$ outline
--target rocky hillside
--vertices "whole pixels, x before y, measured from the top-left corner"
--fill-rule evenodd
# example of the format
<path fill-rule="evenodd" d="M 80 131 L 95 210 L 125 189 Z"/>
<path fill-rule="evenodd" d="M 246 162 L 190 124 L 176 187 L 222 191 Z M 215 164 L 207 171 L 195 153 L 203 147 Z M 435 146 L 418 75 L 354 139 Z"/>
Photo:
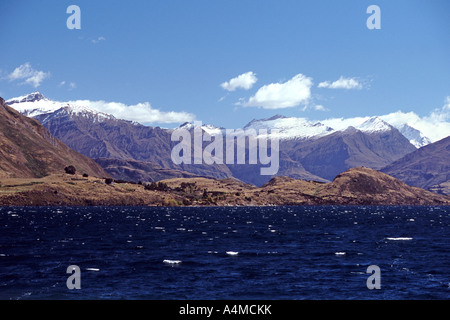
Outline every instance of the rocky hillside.
<path fill-rule="evenodd" d="M 71 149 L 55 137 L 35 119 L 26 117 L 7 105 L 4 100 L 0 97 L 0 178 L 10 177 L 23 178 L 43 177 L 52 174 L 64 172 L 64 168 L 70 165 L 74 165 L 78 172 L 87 174 L 91 176 L 102 177 L 109 176 L 97 163 L 85 156 Z"/>

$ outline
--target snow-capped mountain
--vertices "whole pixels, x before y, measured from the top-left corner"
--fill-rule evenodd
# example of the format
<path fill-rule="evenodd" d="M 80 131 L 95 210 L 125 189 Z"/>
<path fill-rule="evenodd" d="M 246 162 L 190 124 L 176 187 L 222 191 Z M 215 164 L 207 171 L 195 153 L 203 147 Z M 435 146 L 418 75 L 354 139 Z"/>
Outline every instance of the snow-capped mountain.
<path fill-rule="evenodd" d="M 68 146 L 57 139 L 45 128 L 40 123 L 20 114 L 7 105 L 4 100 L 0 97 L 0 125 L 1 129 L 0 136 L 0 178 L 6 178 L 14 177 L 19 178 L 40 178 L 52 174 L 62 173 L 65 167 L 71 164 L 76 164 L 78 172 L 86 173 L 91 176 L 99 177 L 103 177 L 107 176 L 106 172 L 96 163 L 92 160 L 69 148 Z"/>
<path fill-rule="evenodd" d="M 111 115 L 93 110 L 87 106 L 65 102 L 54 101 L 47 98 L 39 92 L 34 92 L 24 96 L 18 97 L 7 100 L 6 103 L 24 115 L 30 117 L 34 117 L 43 115 L 47 115 L 46 119 L 64 114 L 70 117 L 74 115 L 90 118 L 92 121 L 99 122 L 107 120 L 113 120 L 116 118 Z"/>
<path fill-rule="evenodd" d="M 43 95 L 39 92 L 34 92 L 27 95 L 14 98 L 7 100 L 6 103 L 24 115 L 30 117 L 46 113 L 54 112 L 62 107 L 61 103 L 53 101 L 48 99 Z"/>
<path fill-rule="evenodd" d="M 393 126 L 392 126 L 378 117 L 372 117 L 365 121 L 361 124 L 355 127 L 356 129 L 366 133 L 377 133 L 389 131 L 393 129 Z"/>
<path fill-rule="evenodd" d="M 410 142 L 412 144 L 417 148 L 420 148 L 427 145 L 432 143 L 432 141 L 421 132 L 407 124 L 403 124 L 405 125 L 400 126 L 397 128 Z"/>
<path fill-rule="evenodd" d="M 355 129 L 368 134 L 386 132 L 395 128 L 378 117 L 372 117 L 348 119 L 335 119 L 320 121 L 311 121 L 304 118 L 286 117 L 279 115 L 275 116 L 267 119 L 253 120 L 244 127 L 244 129 L 254 129 L 257 131 L 261 129 L 271 130 L 275 129 L 279 130 L 279 138 L 287 140 L 294 139 L 315 139 L 337 132 L 344 131 L 352 127 Z"/>
<path fill-rule="evenodd" d="M 278 135 L 279 139 L 305 139 L 323 136 L 333 132 L 335 130 L 319 122 L 312 122 L 304 118 L 286 117 L 279 115 L 277 115 L 270 118 L 258 120 L 254 119 L 244 127 L 244 130 L 254 129 L 258 133 L 262 128 L 270 132 L 275 129 L 279 131 Z"/>
<path fill-rule="evenodd" d="M 433 141 L 406 119 L 396 117 L 394 120 L 390 115 L 370 117 L 338 118 L 314 121 L 305 118 L 287 117 L 280 115 L 276 115 L 272 117 L 264 119 L 255 119 L 248 123 L 243 129 L 253 129 L 257 132 L 262 129 L 267 130 L 270 134 L 274 129 L 278 130 L 278 138 L 281 140 L 288 140 L 295 139 L 299 140 L 319 138 L 340 131 L 346 131 L 350 126 L 367 134 L 374 133 L 386 132 L 395 128 L 403 135 L 417 148 L 425 146 Z M 102 122 L 108 120 L 115 120 L 116 118 L 112 115 L 96 111 L 88 106 L 77 103 L 54 101 L 47 98 L 41 93 L 37 91 L 30 94 L 10 99 L 5 102 L 28 117 L 34 117 L 38 116 L 43 123 L 50 120 L 52 117 L 65 115 L 69 117 L 76 116 L 80 116 L 88 118 L 95 122 Z M 209 124 L 203 124 L 202 129 L 207 133 L 212 135 L 221 133 L 225 135 L 225 129 Z M 194 123 L 187 122 L 179 126 L 189 130 L 194 128 Z M 43 119 L 42 115 L 46 115 Z"/>
<path fill-rule="evenodd" d="M 368 134 L 372 134 L 386 132 L 396 129 L 404 136 L 417 148 L 419 148 L 434 142 L 421 131 L 401 119 L 397 119 L 391 123 L 383 118 L 389 118 L 384 116 L 345 118 L 337 118 L 318 121 L 312 121 L 304 118 L 286 117 L 279 115 L 270 118 L 258 120 L 253 120 L 244 127 L 244 129 L 265 129 L 269 131 L 275 129 L 279 129 L 279 138 L 287 140 L 294 139 L 315 139 L 337 132 L 342 132 L 351 127 Z"/>
<path fill-rule="evenodd" d="M 43 100 L 48 100 L 38 91 L 37 91 L 27 95 L 14 98 L 10 99 L 11 100 L 6 101 L 9 105 L 17 103 L 33 102 Z"/>
<path fill-rule="evenodd" d="M 205 132 L 210 135 L 216 135 L 220 134 L 225 135 L 226 133 L 226 129 L 214 126 L 210 124 L 201 124 L 201 126 L 200 126 L 195 122 L 185 122 L 176 129 L 181 129 L 192 130 L 196 128 L 200 128 Z"/>
<path fill-rule="evenodd" d="M 332 127 L 338 131 L 346 130 L 350 125 L 359 130 L 366 133 L 370 133 L 388 131 L 394 128 L 398 130 L 401 134 L 407 138 L 416 148 L 420 148 L 433 142 L 434 142 L 421 131 L 412 124 L 408 124 L 408 119 L 402 119 L 401 114 L 395 119 L 390 115 L 386 116 L 366 117 L 359 117 L 343 119 L 344 118 L 322 120 L 321 122 Z"/>
<path fill-rule="evenodd" d="M 274 129 L 278 130 L 280 161 L 279 175 L 318 181 L 331 180 L 339 173 L 352 167 L 363 166 L 375 169 L 380 169 L 423 146 L 432 142 L 415 124 L 410 114 L 397 113 L 389 115 L 370 117 L 338 118 L 313 121 L 305 118 L 287 117 L 279 115 L 264 119 L 253 120 L 242 128 L 245 135 L 250 129 L 262 136 L 261 129 L 265 129 L 269 135 L 275 134 Z M 96 106 L 83 99 L 76 102 L 59 102 L 48 99 L 38 91 L 28 95 L 11 99 L 6 102 L 20 112 L 41 122 L 52 134 L 77 151 L 94 159 L 103 158 L 129 160 L 158 164 L 163 168 L 187 171 L 199 175 L 220 178 L 234 177 L 248 183 L 261 185 L 269 180 L 271 176 L 260 176 L 258 167 L 250 165 L 175 165 L 171 159 L 172 144 L 171 135 L 174 130 L 141 125 L 93 110 Z M 226 134 L 228 130 L 209 124 L 202 124 L 198 122 L 186 122 L 179 127 L 190 131 L 200 126 L 204 132 L 211 135 Z M 423 124 L 424 119 L 420 128 L 430 128 Z"/>

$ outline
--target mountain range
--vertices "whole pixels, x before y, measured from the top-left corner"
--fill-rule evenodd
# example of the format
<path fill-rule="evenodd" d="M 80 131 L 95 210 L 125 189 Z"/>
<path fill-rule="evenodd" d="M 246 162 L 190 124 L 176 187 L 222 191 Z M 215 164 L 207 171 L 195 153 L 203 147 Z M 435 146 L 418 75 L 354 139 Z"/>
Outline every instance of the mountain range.
<path fill-rule="evenodd" d="M 91 159 L 73 150 L 56 138 L 44 127 L 37 120 L 26 117 L 7 105 L 4 100 L 0 97 L 0 178 L 6 178 L 13 177 L 17 178 L 32 177 L 38 178 L 46 176 L 50 174 L 63 173 L 66 166 L 76 165 L 78 172 L 97 177 L 108 177 L 109 175 L 95 162 Z"/>
<path fill-rule="evenodd" d="M 48 99 L 38 91 L 28 95 L 8 100 L 8 104 L 24 115 L 32 117 L 40 122 L 53 135 L 73 149 L 98 162 L 113 178 L 134 181 L 152 181 L 177 177 L 209 177 L 218 179 L 235 178 L 249 184 L 261 186 L 269 181 L 273 176 L 260 176 L 259 171 L 261 165 L 213 164 L 185 164 L 175 165 L 171 159 L 171 151 L 175 144 L 170 138 L 174 129 L 145 126 L 138 123 L 115 118 L 111 115 L 96 111 L 89 107 L 68 102 L 58 102 Z M 280 143 L 280 166 L 277 175 L 306 180 L 322 182 L 332 181 L 337 175 L 351 168 L 361 166 L 392 173 L 404 181 L 411 173 L 399 173 L 407 166 L 400 164 L 408 161 L 406 157 L 426 148 L 434 151 L 444 165 L 433 167 L 435 160 L 430 160 L 430 165 L 442 178 L 449 170 L 445 160 L 436 149 L 431 149 L 432 142 L 424 133 L 405 122 L 397 121 L 390 124 L 381 117 L 366 117 L 353 119 L 313 121 L 302 118 L 291 118 L 278 115 L 265 119 L 254 119 L 242 129 L 267 130 L 277 129 Z M 423 179 L 412 185 L 428 188 L 434 188 L 450 179 L 449 177 L 430 181 Z M 220 132 L 225 133 L 225 129 L 209 125 L 200 126 L 204 132 Z M 194 130 L 196 124 L 186 123 L 179 127 Z M 399 162 L 396 168 L 389 166 Z M 431 170 L 429 166 L 419 170 Z M 445 194 L 445 188 L 439 189 Z"/>

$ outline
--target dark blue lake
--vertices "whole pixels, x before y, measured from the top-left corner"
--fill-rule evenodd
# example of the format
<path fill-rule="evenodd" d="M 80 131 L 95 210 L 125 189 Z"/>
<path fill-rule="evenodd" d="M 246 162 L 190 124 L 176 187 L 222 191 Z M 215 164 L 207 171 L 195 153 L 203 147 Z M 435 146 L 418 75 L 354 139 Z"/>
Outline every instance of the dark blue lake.
<path fill-rule="evenodd" d="M 126 207 L 0 208 L 0 299 L 6 299 L 278 299 L 450 299 L 450 207 L 342 207 L 326 206 L 321 207 L 159 208 Z M 69 265 L 79 265 L 81 289 L 68 290 L 65 282 L 70 275 L 66 271 Z M 381 288 L 369 290 L 365 282 L 371 274 L 366 272 L 369 265 L 378 265 L 381 273 Z"/>

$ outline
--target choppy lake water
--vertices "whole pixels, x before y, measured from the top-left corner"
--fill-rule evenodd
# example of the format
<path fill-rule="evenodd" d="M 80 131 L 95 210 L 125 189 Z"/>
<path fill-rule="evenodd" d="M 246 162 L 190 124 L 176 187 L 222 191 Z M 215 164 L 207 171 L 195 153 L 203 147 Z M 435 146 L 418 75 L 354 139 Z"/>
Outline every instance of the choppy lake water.
<path fill-rule="evenodd" d="M 88 207 L 45 208 L 0 208 L 0 299 L 278 299 L 450 299 L 450 207 L 353 207 L 321 206 L 315 207 L 222 207 L 196 208 Z M 79 266 L 81 289 L 68 290 L 65 280 L 72 275 L 65 272 L 70 265 Z M 380 289 L 369 290 L 366 283 L 370 274 L 365 272 L 371 264 L 380 267 Z"/>

